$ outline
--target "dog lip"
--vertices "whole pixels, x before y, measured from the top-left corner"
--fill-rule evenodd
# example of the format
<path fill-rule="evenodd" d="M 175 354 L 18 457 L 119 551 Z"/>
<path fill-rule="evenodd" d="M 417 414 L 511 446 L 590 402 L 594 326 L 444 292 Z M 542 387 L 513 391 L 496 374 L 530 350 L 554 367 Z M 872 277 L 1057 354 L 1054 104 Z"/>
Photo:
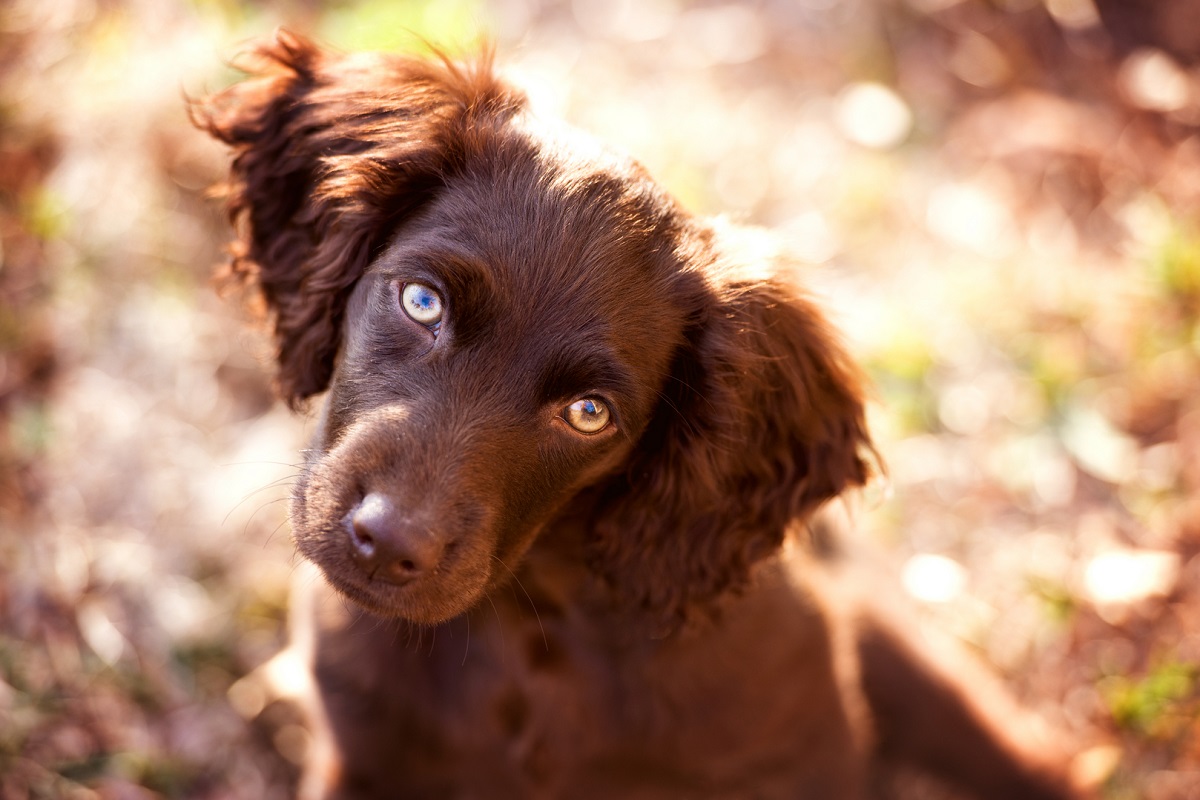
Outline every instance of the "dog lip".
<path fill-rule="evenodd" d="M 421 624 L 435 624 L 451 618 L 468 610 L 473 603 L 468 603 L 459 608 L 457 604 L 429 603 L 434 598 L 422 598 L 418 580 L 402 586 L 375 580 L 349 581 L 342 579 L 322 568 L 328 583 L 339 593 L 352 602 L 374 615 Z"/>
<path fill-rule="evenodd" d="M 326 572 L 326 578 L 332 587 L 351 601 L 368 611 L 383 616 L 399 618 L 407 618 L 406 605 L 401 598 L 394 596 L 400 587 L 379 586 L 373 581 L 364 586 L 337 579 Z"/>

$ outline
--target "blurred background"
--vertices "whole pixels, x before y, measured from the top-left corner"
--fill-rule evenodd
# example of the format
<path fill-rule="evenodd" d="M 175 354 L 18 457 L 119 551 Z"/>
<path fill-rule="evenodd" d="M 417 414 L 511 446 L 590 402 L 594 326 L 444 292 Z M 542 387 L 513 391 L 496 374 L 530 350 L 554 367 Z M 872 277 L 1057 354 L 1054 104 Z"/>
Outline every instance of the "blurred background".
<path fill-rule="evenodd" d="M 218 205 L 204 194 L 226 169 L 222 149 L 188 126 L 184 100 L 235 80 L 229 61 L 281 23 L 342 49 L 423 49 L 422 39 L 467 54 L 486 39 L 538 105 L 633 153 L 691 208 L 773 228 L 786 238 L 877 385 L 871 421 L 892 478 L 854 505 L 856 530 L 923 612 L 997 667 L 1025 701 L 1084 744 L 1076 768 L 1114 800 L 1200 798 L 1200 95 L 1200 3 L 1195 0 L 364 0 L 6 0 L 0 7 L 0 798 L 288 798 L 309 742 L 295 712 L 256 671 L 281 646 L 292 555 L 283 508 L 307 425 L 271 399 L 267 344 L 237 300 L 220 300 L 209 281 L 226 236 Z"/>

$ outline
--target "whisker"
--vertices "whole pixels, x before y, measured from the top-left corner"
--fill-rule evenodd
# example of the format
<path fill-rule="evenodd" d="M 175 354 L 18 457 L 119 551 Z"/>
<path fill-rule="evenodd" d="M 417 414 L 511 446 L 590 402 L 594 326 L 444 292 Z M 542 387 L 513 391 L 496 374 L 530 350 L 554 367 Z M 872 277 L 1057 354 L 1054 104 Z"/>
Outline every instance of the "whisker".
<path fill-rule="evenodd" d="M 464 649 L 464 654 L 461 666 L 465 667 L 465 666 L 469 652 L 470 640 L 470 613 L 464 615 L 467 629 L 466 642 Z"/>
<path fill-rule="evenodd" d="M 540 615 L 537 608 L 528 592 L 513 570 L 501 559 L 493 554 L 492 558 L 501 564 L 509 573 L 512 577 L 514 581 L 521 589 L 528 601 L 538 623 L 542 638 L 547 652 L 549 652 L 549 648 L 548 641 Z"/>
<path fill-rule="evenodd" d="M 268 546 L 274 537 L 289 521 L 285 518 L 278 523 L 268 536 L 263 545 L 264 550 Z"/>
<path fill-rule="evenodd" d="M 261 504 L 249 517 L 246 521 L 243 528 L 242 535 L 244 536 L 248 535 L 249 528 L 255 517 L 259 513 L 264 509 L 277 503 L 286 501 L 290 498 L 282 497 L 267 501 Z M 272 536 L 283 523 L 281 522 L 272 532 Z"/>
<path fill-rule="evenodd" d="M 222 520 L 222 526 L 227 523 L 230 516 L 247 501 L 255 495 L 267 490 L 280 487 L 286 485 L 292 485 L 302 477 L 297 474 L 295 475 L 290 475 L 275 479 L 262 486 L 247 493 L 230 509 Z"/>
<path fill-rule="evenodd" d="M 505 633 L 503 620 L 500 615 L 489 590 L 485 596 L 492 608 L 497 620 L 497 626 L 501 642 L 501 663 L 506 665 L 507 653 L 507 641 Z"/>
<path fill-rule="evenodd" d="M 395 625 L 392 631 L 391 644 L 392 647 L 395 647 L 403 626 L 401 625 Z"/>
<path fill-rule="evenodd" d="M 363 617 L 360 611 L 354 605 L 338 591 L 335 595 L 344 612 L 348 615 L 349 619 L 347 626 L 347 630 L 354 630 Z"/>

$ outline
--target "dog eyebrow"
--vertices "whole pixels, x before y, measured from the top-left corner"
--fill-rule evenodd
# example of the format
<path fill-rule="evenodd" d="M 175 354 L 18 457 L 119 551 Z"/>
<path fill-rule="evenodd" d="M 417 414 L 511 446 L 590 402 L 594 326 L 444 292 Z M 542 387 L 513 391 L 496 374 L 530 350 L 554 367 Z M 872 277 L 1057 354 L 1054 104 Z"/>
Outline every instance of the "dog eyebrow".
<path fill-rule="evenodd" d="M 473 254 L 458 248 L 441 246 L 434 248 L 425 248 L 400 253 L 382 265 L 382 272 L 392 276 L 409 273 L 414 278 L 425 275 L 441 283 L 452 297 L 480 293 L 487 295 L 493 293 L 495 287 L 491 270 Z"/>
<path fill-rule="evenodd" d="M 588 352 L 579 352 L 574 348 L 558 353 L 549 360 L 542 369 L 538 381 L 541 403 L 547 403 L 570 399 L 590 391 L 605 391 L 620 395 L 630 393 L 635 382 L 632 376 L 606 348 L 601 347 Z M 576 347 L 587 343 L 584 339 Z"/>

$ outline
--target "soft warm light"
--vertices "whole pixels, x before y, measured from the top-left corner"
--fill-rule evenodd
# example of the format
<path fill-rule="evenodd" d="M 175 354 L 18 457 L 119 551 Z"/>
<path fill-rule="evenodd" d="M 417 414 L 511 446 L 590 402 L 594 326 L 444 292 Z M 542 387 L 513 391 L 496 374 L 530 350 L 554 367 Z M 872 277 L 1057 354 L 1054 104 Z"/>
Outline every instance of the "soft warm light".
<path fill-rule="evenodd" d="M 1104 552 L 1094 557 L 1088 564 L 1085 571 L 1085 586 L 1088 596 L 1097 604 L 1128 604 L 1153 597 L 1167 596 L 1178 582 L 1180 570 L 1180 556 L 1173 552 L 1119 548 Z"/>
<path fill-rule="evenodd" d="M 760 15 L 747 6 L 731 4 L 689 9 L 679 20 L 679 33 L 682 39 L 687 42 L 692 55 L 698 64 L 731 64 L 748 62 L 762 55 L 766 49 L 769 39 L 765 23 Z"/>
<path fill-rule="evenodd" d="M 126 639 L 98 602 L 88 602 L 80 607 L 76 616 L 80 631 L 88 646 L 107 664 L 115 664 L 122 656 L 128 643 Z"/>
<path fill-rule="evenodd" d="M 1070 453 L 1085 470 L 1100 479 L 1119 484 L 1129 480 L 1135 473 L 1138 463 L 1138 446 L 1136 441 L 1118 429 L 1099 412 L 1086 406 L 1072 409 L 1068 415 L 1062 434 L 1063 441 Z"/>
<path fill-rule="evenodd" d="M 1156 111 L 1175 111 L 1187 104 L 1190 92 L 1188 76 L 1173 59 L 1161 51 L 1153 49 L 1145 49 L 1133 53 L 1122 64 L 1119 77 L 1121 87 L 1133 103 L 1143 108 Z"/>
<path fill-rule="evenodd" d="M 1012 246 L 1015 234 L 1011 217 L 1003 200 L 982 186 L 971 184 L 949 183 L 935 189 L 929 199 L 926 215 L 927 225 L 932 232 L 947 242 L 972 250 L 982 255 L 997 256 L 1005 254 Z"/>
<path fill-rule="evenodd" d="M 858 144 L 877 149 L 889 149 L 901 143 L 909 134 L 913 121 L 912 114 L 907 104 L 894 91 L 878 83 L 860 83 L 852 85 L 842 92 L 837 101 L 836 112 L 836 123 L 845 137 Z"/>
<path fill-rule="evenodd" d="M 959 596 L 965 588 L 967 580 L 967 572 L 959 563 L 945 556 L 932 554 L 919 554 L 909 558 L 902 571 L 901 578 L 905 590 L 912 596 L 925 602 L 936 603 L 950 602 Z"/>

